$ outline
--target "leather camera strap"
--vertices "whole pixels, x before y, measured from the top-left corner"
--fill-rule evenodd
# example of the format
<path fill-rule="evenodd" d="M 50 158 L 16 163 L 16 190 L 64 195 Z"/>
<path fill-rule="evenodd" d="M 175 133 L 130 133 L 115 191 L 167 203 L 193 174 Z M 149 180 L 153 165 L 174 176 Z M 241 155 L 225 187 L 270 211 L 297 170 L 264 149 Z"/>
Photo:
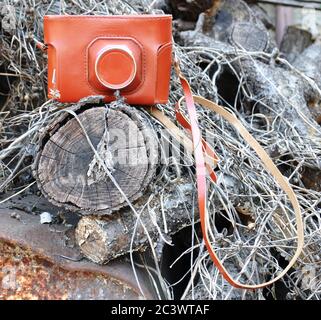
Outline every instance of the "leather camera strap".
<path fill-rule="evenodd" d="M 193 152 L 195 161 L 198 202 L 200 219 L 204 242 L 212 260 L 223 276 L 231 285 L 237 288 L 248 289 L 257 289 L 265 287 L 272 284 L 283 277 L 295 263 L 302 251 L 304 243 L 304 231 L 301 210 L 296 196 L 292 188 L 286 179 L 275 165 L 270 157 L 255 139 L 235 116 L 224 108 L 202 97 L 193 95 L 189 83 L 180 71 L 177 61 L 174 66 L 181 83 L 184 92 L 184 96 L 178 102 L 176 108 L 176 119 L 182 126 L 191 132 L 192 138 L 192 142 L 188 139 L 174 123 L 159 110 L 154 107 L 150 107 L 150 113 L 162 123 L 177 140 L 183 141 L 188 150 Z M 233 278 L 226 269 L 218 256 L 215 252 L 210 242 L 208 230 L 207 196 L 206 175 L 206 167 L 210 175 L 211 179 L 215 182 L 216 178 L 215 174 L 210 165 L 211 161 L 216 163 L 218 158 L 213 151 L 202 137 L 197 118 L 197 112 L 195 106 L 194 101 L 203 107 L 217 113 L 235 127 L 247 143 L 255 150 L 265 167 L 272 175 L 281 188 L 287 195 L 293 207 L 296 221 L 297 241 L 297 248 L 294 255 L 282 272 L 269 281 L 260 284 L 252 285 L 243 284 Z M 190 122 L 185 118 L 181 111 L 182 103 L 185 100 Z"/>

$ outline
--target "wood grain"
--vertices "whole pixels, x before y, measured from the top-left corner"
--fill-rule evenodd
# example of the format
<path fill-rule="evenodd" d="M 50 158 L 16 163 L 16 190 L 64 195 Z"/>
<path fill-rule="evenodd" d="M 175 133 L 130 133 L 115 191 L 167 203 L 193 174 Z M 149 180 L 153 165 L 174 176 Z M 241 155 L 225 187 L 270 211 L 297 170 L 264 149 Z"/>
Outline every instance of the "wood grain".
<path fill-rule="evenodd" d="M 38 153 L 35 173 L 38 184 L 44 195 L 55 204 L 85 214 L 94 214 L 101 215 L 108 214 L 128 204 L 126 200 L 105 171 L 103 166 L 96 157 L 94 152 L 88 141 L 84 132 L 77 120 L 73 117 L 53 133 Z M 153 177 L 156 169 L 157 146 L 155 140 L 147 138 L 143 129 L 147 126 L 144 119 L 135 108 L 109 109 L 102 107 L 95 107 L 82 112 L 78 116 L 94 148 L 95 148 L 119 186 L 130 201 L 134 201 L 140 197 Z"/>

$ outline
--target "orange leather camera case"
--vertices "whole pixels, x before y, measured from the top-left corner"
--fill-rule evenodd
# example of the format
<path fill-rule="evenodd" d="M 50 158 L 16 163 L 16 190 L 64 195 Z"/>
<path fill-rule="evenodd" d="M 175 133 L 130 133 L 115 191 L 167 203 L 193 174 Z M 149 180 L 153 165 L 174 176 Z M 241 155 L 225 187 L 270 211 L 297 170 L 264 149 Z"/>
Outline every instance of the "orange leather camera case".
<path fill-rule="evenodd" d="M 172 48 L 172 17 L 168 15 L 132 15 L 128 16 L 44 16 L 44 34 L 45 42 L 48 48 L 48 98 L 54 98 L 62 102 L 76 102 L 84 97 L 92 95 L 104 95 L 106 103 L 115 100 L 114 91 L 118 89 L 129 104 L 145 104 L 166 103 L 168 99 Z"/>

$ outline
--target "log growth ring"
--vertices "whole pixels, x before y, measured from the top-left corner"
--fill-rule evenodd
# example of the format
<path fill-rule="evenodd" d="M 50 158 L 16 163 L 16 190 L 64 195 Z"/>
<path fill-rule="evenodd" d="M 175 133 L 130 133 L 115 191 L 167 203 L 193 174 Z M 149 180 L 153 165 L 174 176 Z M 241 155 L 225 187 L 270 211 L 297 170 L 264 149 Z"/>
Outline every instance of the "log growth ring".
<path fill-rule="evenodd" d="M 38 185 L 43 194 L 54 204 L 82 214 L 106 215 L 128 205 L 125 199 L 109 177 L 105 174 L 102 166 L 96 161 L 90 175 L 90 167 L 93 163 L 95 155 L 83 131 L 76 118 L 72 118 L 63 124 L 59 127 L 59 123 L 51 125 L 47 134 L 46 141 L 42 143 L 35 161 L 34 172 Z M 149 125 L 145 115 L 132 107 L 124 106 L 116 109 L 107 109 L 103 107 L 96 107 L 83 111 L 78 117 L 94 147 L 99 153 L 114 178 L 130 201 L 136 201 L 142 194 L 155 175 L 158 152 L 156 140 L 150 137 Z M 108 133 L 108 141 L 104 148 L 99 149 L 102 140 L 106 139 L 106 129 Z M 51 128 L 55 128 L 55 132 L 49 132 Z"/>

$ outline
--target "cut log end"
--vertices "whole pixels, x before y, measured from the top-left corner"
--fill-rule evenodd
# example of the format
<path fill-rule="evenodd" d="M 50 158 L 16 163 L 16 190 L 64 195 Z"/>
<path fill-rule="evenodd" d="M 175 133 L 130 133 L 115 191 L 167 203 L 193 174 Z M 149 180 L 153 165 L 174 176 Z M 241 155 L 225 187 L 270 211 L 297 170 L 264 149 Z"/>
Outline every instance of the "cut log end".
<path fill-rule="evenodd" d="M 131 201 L 135 201 L 141 196 L 153 177 L 156 169 L 157 146 L 154 138 L 149 140 L 146 128 L 147 122 L 138 110 L 128 107 L 116 109 L 108 109 L 104 107 L 95 107 L 82 112 L 78 115 L 78 119 L 72 118 L 64 124 L 51 126 L 57 128 L 54 132 L 49 132 L 36 158 L 34 173 L 39 187 L 44 195 L 55 204 L 80 213 L 101 215 L 108 214 L 127 205 L 124 195 Z"/>
<path fill-rule="evenodd" d="M 235 23 L 231 34 L 231 40 L 232 44 L 236 46 L 251 52 L 256 51 L 265 51 L 268 45 L 268 35 L 265 30 L 261 29 L 256 25 L 252 23 L 244 22 Z"/>
<path fill-rule="evenodd" d="M 77 226 L 75 235 L 79 246 L 83 254 L 90 260 L 99 264 L 106 264 L 111 260 L 128 252 L 128 248 L 132 235 L 128 231 L 127 227 L 128 221 L 123 222 L 123 219 L 119 216 L 109 220 L 105 218 L 103 219 L 92 216 L 86 216 L 80 220 Z M 134 245 L 133 251 L 139 250 L 140 246 Z M 127 218 L 131 221 L 131 216 Z M 145 242 L 141 243 L 146 246 Z M 132 222 L 134 226 L 134 221 L 132 221 Z"/>
<path fill-rule="evenodd" d="M 108 236 L 104 231 L 104 223 L 108 223 L 108 221 L 99 223 L 100 221 L 95 219 L 91 217 L 85 217 L 79 221 L 76 231 L 76 238 L 79 240 L 78 243 L 83 253 L 92 261 L 100 264 L 105 261 L 108 256 L 106 245 L 108 242 Z"/>

